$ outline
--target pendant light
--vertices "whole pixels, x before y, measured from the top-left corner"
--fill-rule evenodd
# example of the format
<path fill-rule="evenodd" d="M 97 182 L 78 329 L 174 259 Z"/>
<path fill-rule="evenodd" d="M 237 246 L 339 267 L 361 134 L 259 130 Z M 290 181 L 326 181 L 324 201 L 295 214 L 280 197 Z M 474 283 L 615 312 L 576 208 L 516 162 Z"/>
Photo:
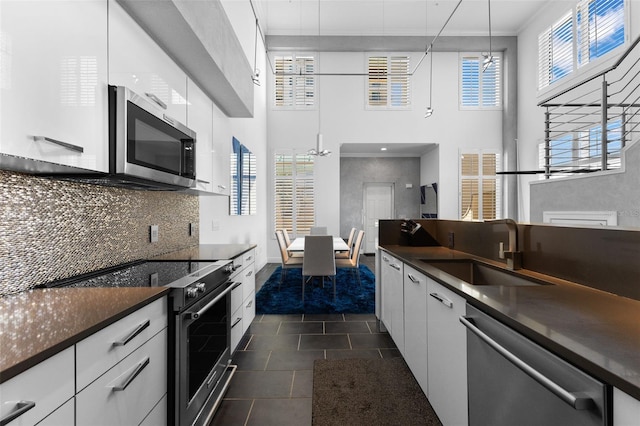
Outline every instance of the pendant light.
<path fill-rule="evenodd" d="M 429 86 L 429 102 L 425 112 L 424 119 L 431 117 L 434 111 L 432 107 L 432 92 L 433 70 L 433 53 L 432 49 L 434 45 L 431 43 L 428 48 L 427 51 L 430 57 Z M 428 0 L 425 5 L 425 36 L 428 36 L 428 30 L 427 32 L 428 22 Z"/>
<path fill-rule="evenodd" d="M 256 25 L 254 45 L 254 71 L 251 77 L 254 84 L 258 86 L 261 84 L 259 78 L 260 74 L 260 70 L 257 67 L 257 56 L 258 42 L 259 26 L 259 22 L 256 16 Z"/>
<path fill-rule="evenodd" d="M 318 131 L 316 137 L 316 148 L 313 148 L 307 151 L 308 155 L 324 157 L 330 155 L 331 151 L 323 148 L 323 136 L 321 132 L 321 116 L 320 101 L 319 86 L 320 85 L 316 84 L 316 89 L 318 113 Z M 318 0 L 318 56 L 319 58 L 320 46 L 320 34 L 321 36 L 320 27 L 320 4 L 321 0 Z M 318 75 L 315 76 L 319 79 Z"/>
<path fill-rule="evenodd" d="M 484 55 L 482 70 L 483 72 L 487 70 L 494 62 L 494 58 L 492 54 L 492 45 L 491 22 L 491 11 L 490 0 L 488 0 L 488 16 L 489 38 L 489 53 Z"/>

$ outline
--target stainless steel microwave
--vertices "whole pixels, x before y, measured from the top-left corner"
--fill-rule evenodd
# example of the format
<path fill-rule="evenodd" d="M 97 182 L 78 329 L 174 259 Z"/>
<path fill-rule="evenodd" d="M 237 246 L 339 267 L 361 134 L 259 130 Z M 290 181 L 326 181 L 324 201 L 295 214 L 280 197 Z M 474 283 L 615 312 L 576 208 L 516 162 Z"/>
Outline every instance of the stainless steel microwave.
<path fill-rule="evenodd" d="M 164 113 L 165 104 L 153 94 L 140 95 L 123 86 L 109 86 L 109 174 L 120 176 L 124 180 L 138 182 L 142 184 L 155 183 L 172 188 L 187 188 L 195 186 L 196 178 L 196 133 Z"/>

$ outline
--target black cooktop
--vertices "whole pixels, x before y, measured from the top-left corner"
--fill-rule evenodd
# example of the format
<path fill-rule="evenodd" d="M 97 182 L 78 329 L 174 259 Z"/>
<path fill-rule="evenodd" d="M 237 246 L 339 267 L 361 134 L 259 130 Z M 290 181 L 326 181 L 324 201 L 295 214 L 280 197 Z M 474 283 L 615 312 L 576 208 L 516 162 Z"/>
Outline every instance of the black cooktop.
<path fill-rule="evenodd" d="M 104 269 L 74 277 L 42 284 L 38 286 L 42 288 L 63 287 L 87 288 L 94 287 L 160 287 L 168 285 L 190 274 L 215 264 L 215 262 L 189 261 L 179 262 L 151 262 L 141 261 Z"/>

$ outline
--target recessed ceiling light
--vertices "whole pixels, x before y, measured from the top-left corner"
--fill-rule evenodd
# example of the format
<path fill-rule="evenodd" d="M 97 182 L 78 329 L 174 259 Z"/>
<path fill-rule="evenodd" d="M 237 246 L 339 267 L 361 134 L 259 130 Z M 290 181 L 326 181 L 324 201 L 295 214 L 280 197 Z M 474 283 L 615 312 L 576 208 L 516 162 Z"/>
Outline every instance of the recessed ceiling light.
<path fill-rule="evenodd" d="M 382 147 L 381 150 L 381 151 L 385 151 L 388 149 L 386 147 Z"/>

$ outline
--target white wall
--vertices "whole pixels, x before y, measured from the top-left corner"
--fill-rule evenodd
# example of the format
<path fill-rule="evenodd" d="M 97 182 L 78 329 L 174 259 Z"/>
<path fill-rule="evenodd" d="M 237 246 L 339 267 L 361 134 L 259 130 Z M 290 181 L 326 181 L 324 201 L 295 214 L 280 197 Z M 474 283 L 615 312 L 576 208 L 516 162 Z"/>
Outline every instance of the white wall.
<path fill-rule="evenodd" d="M 235 137 L 255 154 L 257 163 L 257 214 L 250 216 L 229 216 L 229 196 L 200 196 L 200 244 L 248 243 L 257 244 L 256 259 L 256 268 L 260 269 L 266 262 L 267 235 L 265 229 L 267 218 L 267 195 L 268 191 L 267 166 L 268 159 L 266 137 L 267 132 L 266 111 L 266 82 L 263 76 L 261 86 L 255 86 L 254 97 L 254 118 L 228 118 L 214 104 L 214 143 L 227 143 L 231 146 L 232 137 Z M 249 2 L 223 1 L 223 5 L 246 55 L 252 66 L 254 59 L 255 19 L 252 14 Z M 265 47 L 259 39 L 258 50 L 258 68 L 266 70 Z"/>
<path fill-rule="evenodd" d="M 610 65 L 617 58 L 612 58 L 600 64 L 594 63 L 595 67 L 588 68 L 579 76 L 563 79 L 561 87 L 553 87 L 550 92 L 539 94 L 537 88 L 538 35 L 545 29 L 554 23 L 577 3 L 575 0 L 569 1 L 560 1 L 546 2 L 538 13 L 518 35 L 518 158 L 520 170 L 538 170 L 538 144 L 544 142 L 544 109 L 537 106 L 539 100 L 538 96 L 548 96 L 554 91 L 586 78 L 606 65 Z M 530 221 L 530 191 L 529 182 L 539 179 L 540 175 L 523 175 L 518 177 L 519 181 L 519 208 L 520 216 L 525 221 Z M 633 42 L 640 34 L 640 0 L 628 0 L 630 22 L 626 29 L 630 29 L 629 40 Z"/>
<path fill-rule="evenodd" d="M 428 100 L 428 61 L 424 61 L 412 79 L 412 108 L 403 111 L 369 110 L 365 108 L 366 76 L 320 76 L 320 130 L 324 138 L 324 148 L 332 150 L 333 156 L 318 159 L 316 165 L 317 199 L 317 222 L 327 226 L 329 231 L 338 234 L 340 229 L 339 180 L 339 157 L 340 145 L 346 143 L 438 143 L 439 151 L 439 175 L 428 183 L 438 180 L 439 192 L 440 218 L 458 219 L 458 153 L 460 148 L 488 148 L 502 150 L 501 111 L 460 111 L 458 107 L 458 52 L 435 52 L 433 63 L 434 72 L 432 105 L 435 111 L 431 118 L 425 120 L 424 113 Z M 319 117 L 318 110 L 302 111 L 281 110 L 271 107 L 273 101 L 270 89 L 267 94 L 268 136 L 268 150 L 271 157 L 276 150 L 291 148 L 303 153 L 315 146 Z M 367 54 L 363 52 L 321 52 L 318 60 L 321 73 L 366 73 Z M 280 261 L 275 242 L 270 237 L 269 260 Z M 273 234 L 272 203 L 270 203 L 268 234 Z M 417 63 L 423 53 L 412 53 L 412 64 Z M 273 191 L 272 166 L 269 162 L 270 185 L 268 191 Z M 267 85 L 271 88 L 274 81 L 270 78 Z"/>

